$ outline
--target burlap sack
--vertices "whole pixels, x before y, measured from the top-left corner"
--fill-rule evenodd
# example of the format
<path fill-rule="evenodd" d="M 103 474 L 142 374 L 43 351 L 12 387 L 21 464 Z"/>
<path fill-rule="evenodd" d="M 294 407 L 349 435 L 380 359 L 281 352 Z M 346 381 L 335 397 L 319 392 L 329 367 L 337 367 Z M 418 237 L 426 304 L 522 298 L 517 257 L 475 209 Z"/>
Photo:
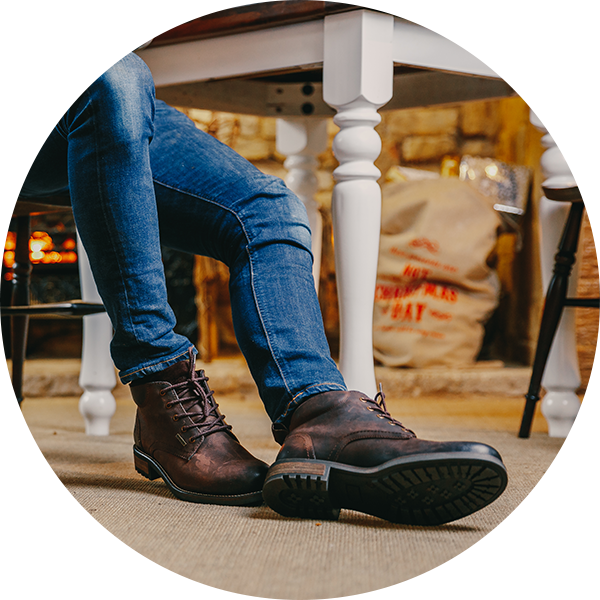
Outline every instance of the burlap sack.
<path fill-rule="evenodd" d="M 467 365 L 475 360 L 481 346 L 484 332 L 483 325 L 497 305 L 499 289 L 496 273 L 488 266 L 487 261 L 495 246 L 499 217 L 488 199 L 466 182 L 445 178 L 389 184 L 383 187 L 382 231 L 374 314 L 374 357 L 384 365 L 420 367 L 439 365 L 452 366 Z"/>

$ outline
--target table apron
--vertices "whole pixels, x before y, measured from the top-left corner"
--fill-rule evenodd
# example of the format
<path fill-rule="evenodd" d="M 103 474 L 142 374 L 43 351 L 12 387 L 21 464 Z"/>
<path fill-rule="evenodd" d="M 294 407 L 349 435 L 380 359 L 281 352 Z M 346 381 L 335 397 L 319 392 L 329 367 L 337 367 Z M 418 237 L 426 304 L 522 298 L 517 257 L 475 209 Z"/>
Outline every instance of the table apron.
<path fill-rule="evenodd" d="M 138 52 L 139 56 L 147 63 L 152 73 L 156 86 L 162 86 L 197 81 L 204 81 L 229 78 L 293 68 L 305 68 L 323 63 L 323 20 L 314 21 L 219 37 L 145 49 Z"/>

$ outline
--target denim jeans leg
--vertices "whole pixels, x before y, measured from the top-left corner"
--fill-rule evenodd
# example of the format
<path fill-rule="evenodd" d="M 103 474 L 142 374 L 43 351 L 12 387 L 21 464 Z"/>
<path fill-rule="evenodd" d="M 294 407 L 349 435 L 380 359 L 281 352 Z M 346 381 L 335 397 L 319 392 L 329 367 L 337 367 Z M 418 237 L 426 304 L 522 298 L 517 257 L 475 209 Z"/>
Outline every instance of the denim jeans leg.
<path fill-rule="evenodd" d="M 124 384 L 135 377 L 158 371 L 185 357 L 192 344 L 184 337 L 174 333 L 175 317 L 168 304 L 160 247 L 158 220 L 149 155 L 149 146 L 154 130 L 154 85 L 148 68 L 140 58 L 132 54 L 120 61 L 99 78 L 72 106 L 58 124 L 35 161 L 23 189 L 24 194 L 52 193 L 60 183 L 68 183 L 77 227 L 89 258 L 95 281 L 115 330 L 110 352 Z"/>
<path fill-rule="evenodd" d="M 160 242 L 177 249 L 214 257 L 230 266 L 230 290 L 236 335 L 272 421 L 283 422 L 297 403 L 318 392 L 345 389 L 344 381 L 329 353 L 313 282 L 308 221 L 304 207 L 279 178 L 268 177 L 222 143 L 197 129 L 187 117 L 156 99 L 150 72 L 140 58 L 130 54 L 104 74 L 76 101 L 57 126 L 34 164 L 24 190 L 36 195 L 43 189 L 50 193 L 67 181 L 50 182 L 48 165 L 63 161 L 77 225 L 100 293 L 116 330 L 110 351 L 124 383 L 162 369 L 185 356 L 192 343 L 173 332 L 175 317 L 167 302 L 165 281 L 160 252 Z"/>
<path fill-rule="evenodd" d="M 280 179 L 264 174 L 224 144 L 197 129 L 187 117 L 157 100 L 154 138 L 150 146 L 151 160 L 163 243 L 183 251 L 210 256 L 224 262 L 230 269 L 230 294 L 236 335 L 270 417 L 275 422 L 284 421 L 290 408 L 311 395 L 324 391 L 346 390 L 344 380 L 331 357 L 324 330 L 313 278 L 310 231 L 305 207 Z"/>

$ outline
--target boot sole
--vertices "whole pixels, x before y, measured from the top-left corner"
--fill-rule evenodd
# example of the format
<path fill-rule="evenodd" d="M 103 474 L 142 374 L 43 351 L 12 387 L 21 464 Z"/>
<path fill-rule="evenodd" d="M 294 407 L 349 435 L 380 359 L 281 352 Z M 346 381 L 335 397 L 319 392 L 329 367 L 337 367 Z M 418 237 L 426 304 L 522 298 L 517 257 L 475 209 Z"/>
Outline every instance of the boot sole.
<path fill-rule="evenodd" d="M 502 461 L 492 456 L 486 457 L 476 453 L 457 452 L 402 457 L 372 468 L 362 468 L 335 462 L 306 459 L 285 459 L 275 462 L 268 471 L 263 490 L 263 497 L 268 506 L 283 516 L 336 521 L 342 508 L 363 512 L 396 523 L 414 525 L 438 525 L 457 520 L 478 511 L 498 498 L 507 486 L 507 473 Z"/>
<path fill-rule="evenodd" d="M 222 495 L 208 494 L 186 490 L 182 489 L 174 483 L 158 462 L 135 446 L 133 448 L 135 470 L 144 477 L 152 481 L 161 477 L 174 496 L 182 500 L 190 502 L 212 504 L 242 506 L 260 506 L 263 502 L 262 491 L 252 492 L 244 494 L 234 495 Z"/>

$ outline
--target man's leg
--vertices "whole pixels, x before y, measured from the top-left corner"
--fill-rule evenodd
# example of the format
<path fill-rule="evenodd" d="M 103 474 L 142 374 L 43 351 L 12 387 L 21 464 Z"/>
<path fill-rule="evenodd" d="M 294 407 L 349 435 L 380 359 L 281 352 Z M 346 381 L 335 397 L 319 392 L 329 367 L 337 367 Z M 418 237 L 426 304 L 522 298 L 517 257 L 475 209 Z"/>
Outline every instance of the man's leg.
<path fill-rule="evenodd" d="M 130 54 L 104 74 L 78 99 L 61 120 L 41 150 L 28 176 L 22 191 L 24 195 L 50 194 L 68 185 L 78 230 L 89 257 L 97 286 L 115 330 L 110 352 L 124 382 L 133 381 L 132 393 L 138 406 L 134 436 L 134 457 L 137 470 L 151 480 L 161 476 L 176 496 L 190 501 L 229 504 L 256 504 L 262 501 L 261 491 L 267 465 L 253 457 L 240 445 L 221 415 L 202 372 L 196 373 L 194 367 L 195 350 L 189 340 L 174 333 L 175 318 L 168 304 L 160 248 L 158 218 L 150 161 L 149 145 L 154 134 L 155 107 L 153 82 L 144 62 Z"/>
<path fill-rule="evenodd" d="M 0 105 L 0 134 L 3 140 L 3 150 L 0 156 L 0 180 L 12 193 L 26 197 L 54 193 L 69 187 L 77 227 L 89 257 L 95 280 L 115 330 L 110 352 L 122 376 L 133 373 L 142 375 L 158 371 L 188 355 L 189 341 L 173 332 L 175 318 L 168 305 L 160 249 L 157 217 L 148 146 L 154 127 L 154 89 L 150 74 L 144 63 L 132 53 L 114 48 L 80 50 L 56 50 L 33 52 L 0 62 L 0 81 L 2 85 L 2 101 Z"/>
<path fill-rule="evenodd" d="M 236 337 L 257 385 L 268 414 L 276 424 L 286 420 L 292 409 L 305 398 L 320 392 L 346 389 L 343 378 L 331 357 L 324 330 L 312 273 L 311 237 L 305 207 L 280 179 L 264 174 L 224 144 L 197 129 L 187 117 L 158 101 L 155 133 L 150 149 L 162 240 L 165 245 L 191 253 L 210 256 L 223 262 L 230 268 L 230 292 Z"/>

